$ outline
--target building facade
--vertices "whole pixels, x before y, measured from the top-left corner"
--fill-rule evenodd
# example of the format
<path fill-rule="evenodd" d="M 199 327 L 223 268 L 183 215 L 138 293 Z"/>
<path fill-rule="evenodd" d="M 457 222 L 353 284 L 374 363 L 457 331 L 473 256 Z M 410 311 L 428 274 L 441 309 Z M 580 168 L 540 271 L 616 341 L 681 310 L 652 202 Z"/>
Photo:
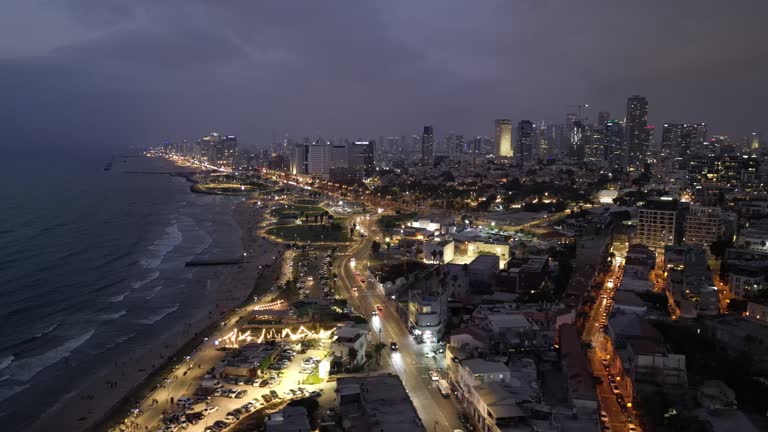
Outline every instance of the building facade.
<path fill-rule="evenodd" d="M 494 155 L 498 157 L 514 157 L 514 151 L 512 143 L 512 131 L 513 125 L 511 120 L 505 119 L 497 119 L 495 122 L 495 148 Z"/>

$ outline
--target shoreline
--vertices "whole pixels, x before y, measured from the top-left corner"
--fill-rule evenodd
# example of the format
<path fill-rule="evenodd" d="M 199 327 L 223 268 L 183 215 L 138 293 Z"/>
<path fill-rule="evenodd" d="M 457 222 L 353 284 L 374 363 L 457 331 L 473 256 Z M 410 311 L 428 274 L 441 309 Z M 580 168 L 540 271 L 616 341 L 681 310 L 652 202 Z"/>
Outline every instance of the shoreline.
<path fill-rule="evenodd" d="M 86 379 L 83 385 L 69 393 L 28 426 L 28 431 L 67 430 L 77 430 L 90 431 L 105 430 L 120 423 L 132 409 L 157 390 L 159 384 L 179 363 L 185 355 L 195 351 L 208 335 L 219 327 L 218 323 L 236 311 L 255 294 L 271 285 L 274 277 L 273 273 L 280 270 L 274 267 L 266 271 L 259 271 L 259 267 L 274 262 L 270 253 L 257 253 L 272 249 L 274 255 L 284 254 L 284 246 L 274 244 L 260 237 L 255 230 L 265 214 L 245 200 L 235 205 L 232 216 L 240 230 L 241 251 L 250 251 L 249 256 L 255 257 L 235 267 L 224 267 L 216 271 L 209 279 L 210 307 L 195 310 L 150 345 L 143 349 Z"/>

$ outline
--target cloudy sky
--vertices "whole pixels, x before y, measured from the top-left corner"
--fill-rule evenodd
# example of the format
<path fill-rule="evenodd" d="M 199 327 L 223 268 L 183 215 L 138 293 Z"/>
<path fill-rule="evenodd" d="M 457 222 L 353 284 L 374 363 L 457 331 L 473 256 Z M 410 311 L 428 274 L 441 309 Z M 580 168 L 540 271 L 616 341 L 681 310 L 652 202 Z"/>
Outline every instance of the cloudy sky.
<path fill-rule="evenodd" d="M 238 135 L 244 144 L 265 144 L 284 136 L 362 137 L 416 133 L 425 124 L 433 124 L 439 137 L 452 130 L 469 135 L 492 134 L 493 118 L 561 121 L 574 104 L 589 104 L 592 118 L 601 109 L 623 118 L 627 96 L 638 93 L 649 97 L 651 121 L 707 121 L 712 132 L 741 136 L 754 130 L 768 130 L 765 106 L 768 95 L 768 1 L 654 0 L 639 1 L 557 0 L 432 0 L 343 1 L 187 0 L 4 0 L 0 23 L 0 129 L 6 141 L 70 145 L 74 143 L 151 144 L 170 138 L 196 137 L 211 129 Z"/>

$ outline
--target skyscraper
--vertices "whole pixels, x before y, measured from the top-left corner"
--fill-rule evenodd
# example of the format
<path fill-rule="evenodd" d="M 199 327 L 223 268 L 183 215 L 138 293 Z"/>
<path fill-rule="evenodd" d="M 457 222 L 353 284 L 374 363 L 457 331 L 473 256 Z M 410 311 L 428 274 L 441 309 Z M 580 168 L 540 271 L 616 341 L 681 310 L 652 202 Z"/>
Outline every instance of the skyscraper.
<path fill-rule="evenodd" d="M 362 176 L 368 177 L 372 176 L 375 170 L 375 143 L 374 139 L 369 141 L 357 141 L 349 146 L 349 168 L 357 172 Z"/>
<path fill-rule="evenodd" d="M 599 111 L 598 114 L 597 121 L 597 125 L 602 128 L 609 120 L 611 120 L 610 116 L 610 112 L 604 111 Z"/>
<path fill-rule="evenodd" d="M 514 157 L 514 150 L 512 146 L 512 121 L 507 119 L 497 119 L 495 122 L 495 148 L 494 155 L 498 157 Z"/>
<path fill-rule="evenodd" d="M 421 139 L 421 161 L 422 165 L 432 167 L 434 162 L 434 135 L 432 126 L 424 126 L 423 133 Z"/>
<path fill-rule="evenodd" d="M 525 164 L 531 163 L 534 159 L 533 154 L 534 130 L 533 123 L 528 120 L 523 120 L 518 123 L 516 131 L 516 139 L 517 151 L 520 163 Z"/>
<path fill-rule="evenodd" d="M 603 152 L 604 154 L 604 160 L 607 160 L 609 168 L 626 167 L 626 148 L 624 142 L 625 137 L 624 126 L 619 120 L 610 120 L 605 123 Z"/>
<path fill-rule="evenodd" d="M 638 95 L 633 95 L 627 99 L 627 109 L 625 129 L 628 160 L 628 168 L 637 170 L 642 169 L 647 160 L 647 156 L 650 139 L 647 121 L 648 115 L 648 103 L 645 97 Z"/>

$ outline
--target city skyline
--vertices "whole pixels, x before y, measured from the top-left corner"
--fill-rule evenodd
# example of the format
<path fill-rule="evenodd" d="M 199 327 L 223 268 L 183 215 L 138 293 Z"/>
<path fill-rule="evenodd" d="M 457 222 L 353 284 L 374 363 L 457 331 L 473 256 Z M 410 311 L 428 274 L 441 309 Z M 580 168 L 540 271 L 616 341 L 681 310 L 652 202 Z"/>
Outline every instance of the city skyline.
<path fill-rule="evenodd" d="M 648 5 L 606 7 L 595 2 L 576 5 L 551 3 L 463 5 L 455 3 L 441 9 L 440 20 L 427 20 L 435 13 L 430 4 L 397 2 L 376 6 L 355 4 L 332 10 L 309 4 L 298 17 L 290 6 L 263 6 L 243 2 L 217 7 L 200 2 L 181 9 L 176 1 L 163 4 L 73 1 L 55 5 L 16 1 L 2 19 L 6 43 L 0 45 L 0 71 L 11 141 L 61 145 L 76 137 L 81 144 L 146 145 L 160 140 L 202 135 L 215 126 L 240 136 L 245 146 L 268 144 L 285 136 L 335 136 L 341 131 L 350 136 L 378 136 L 387 131 L 418 133 L 424 124 L 432 124 L 436 131 L 459 131 L 466 136 L 492 136 L 492 119 L 560 121 L 580 104 L 593 121 L 602 110 L 623 118 L 626 96 L 639 93 L 651 101 L 649 124 L 707 122 L 711 134 L 735 136 L 768 129 L 758 107 L 767 87 L 758 72 L 765 67 L 760 19 L 768 7 L 759 1 L 722 11 L 717 2 L 679 2 L 660 13 Z M 37 30 L 34 38 L 17 38 L 20 23 Z M 525 58 L 528 68 L 515 67 L 511 59 Z M 210 20 L 228 22 L 224 27 L 206 25 Z M 478 21 L 490 24 L 477 32 Z M 729 31 L 711 32 L 706 29 L 715 27 Z"/>

